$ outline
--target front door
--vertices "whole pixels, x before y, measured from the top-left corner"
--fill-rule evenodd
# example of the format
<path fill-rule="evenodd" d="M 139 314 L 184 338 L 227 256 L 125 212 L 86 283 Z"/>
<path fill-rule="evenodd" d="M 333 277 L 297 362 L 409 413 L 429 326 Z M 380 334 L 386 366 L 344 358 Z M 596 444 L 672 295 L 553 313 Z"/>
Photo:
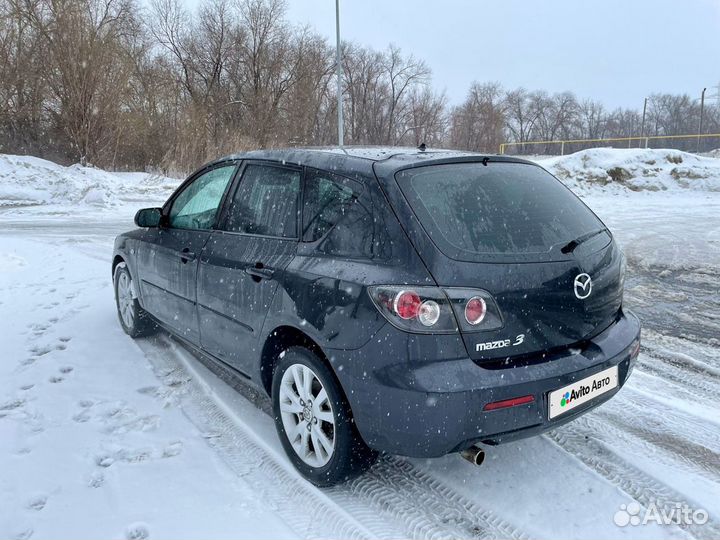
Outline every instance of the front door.
<path fill-rule="evenodd" d="M 202 348 L 232 365 L 243 373 L 252 374 L 252 361 L 258 357 L 258 336 L 278 286 L 282 286 L 285 268 L 295 255 L 298 241 L 298 202 L 300 190 L 301 169 L 292 167 L 249 162 L 244 167 L 242 175 L 219 226 L 205 246 L 198 269 L 198 308 Z"/>
<path fill-rule="evenodd" d="M 138 252 L 138 266 L 143 304 L 145 309 L 181 336 L 195 344 L 199 344 L 199 337 L 196 304 L 196 280 L 199 256 L 211 233 L 220 203 L 236 168 L 235 164 L 226 165 L 203 171 L 190 181 L 175 195 L 166 208 L 166 216 L 161 227 L 148 230 Z"/>

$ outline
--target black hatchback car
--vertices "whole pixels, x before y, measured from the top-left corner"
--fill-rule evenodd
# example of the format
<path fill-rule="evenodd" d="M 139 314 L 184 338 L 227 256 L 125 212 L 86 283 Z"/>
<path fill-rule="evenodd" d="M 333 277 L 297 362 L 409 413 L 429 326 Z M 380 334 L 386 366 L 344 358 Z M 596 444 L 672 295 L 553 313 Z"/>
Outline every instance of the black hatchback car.
<path fill-rule="evenodd" d="M 641 345 L 639 320 L 623 308 L 624 257 L 606 227 L 573 193 L 540 166 L 516 158 L 431 150 L 350 148 L 255 151 L 218 159 L 192 174 L 161 208 L 143 209 L 134 218 L 139 228 L 116 238 L 112 268 L 119 316 L 123 329 L 133 337 L 149 333 L 159 324 L 194 349 L 252 382 L 271 396 L 278 434 L 290 459 L 303 475 L 320 486 L 348 479 L 370 465 L 379 451 L 426 458 L 459 451 L 478 459 L 477 443 L 495 444 L 541 433 L 576 417 L 612 397 L 627 380 Z"/>

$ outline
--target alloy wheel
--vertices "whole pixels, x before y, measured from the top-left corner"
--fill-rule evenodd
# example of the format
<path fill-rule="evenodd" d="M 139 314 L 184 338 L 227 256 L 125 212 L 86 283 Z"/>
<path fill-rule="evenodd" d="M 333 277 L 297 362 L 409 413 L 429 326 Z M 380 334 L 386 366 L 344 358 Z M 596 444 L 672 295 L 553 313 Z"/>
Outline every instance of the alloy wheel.
<path fill-rule="evenodd" d="M 126 271 L 122 271 L 118 277 L 117 292 L 117 297 L 118 309 L 123 322 L 127 328 L 133 328 L 134 320 L 135 315 L 134 310 L 134 300 L 132 290 L 132 280 Z"/>
<path fill-rule="evenodd" d="M 282 376 L 279 392 L 279 403 L 284 431 L 296 454 L 307 464 L 313 467 L 321 467 L 327 464 L 332 457 L 335 449 L 335 419 L 329 397 L 322 383 L 313 370 L 303 364 L 291 364 Z"/>

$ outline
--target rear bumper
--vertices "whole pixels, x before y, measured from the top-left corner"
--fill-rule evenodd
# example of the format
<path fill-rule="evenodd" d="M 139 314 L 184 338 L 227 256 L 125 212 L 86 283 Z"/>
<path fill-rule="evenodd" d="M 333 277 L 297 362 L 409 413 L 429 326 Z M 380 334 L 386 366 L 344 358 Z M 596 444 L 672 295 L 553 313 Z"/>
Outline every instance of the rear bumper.
<path fill-rule="evenodd" d="M 486 369 L 473 362 L 453 340 L 455 336 L 398 336 L 398 331 L 387 325 L 367 346 L 355 351 L 331 351 L 331 360 L 352 408 L 356 424 L 366 442 L 376 450 L 417 457 L 435 457 L 459 450 L 478 442 L 496 444 L 535 435 L 567 422 L 608 400 L 624 385 L 634 365 L 630 350 L 640 334 L 640 323 L 632 313 L 626 312 L 615 323 L 590 341 L 584 349 L 537 364 L 499 369 Z M 548 418 L 548 393 L 613 366 L 618 366 L 619 387 L 552 420 Z M 485 404 L 532 394 L 534 402 L 504 409 L 482 411 Z M 439 356 L 457 356 L 448 360 L 432 360 L 434 352 Z"/>

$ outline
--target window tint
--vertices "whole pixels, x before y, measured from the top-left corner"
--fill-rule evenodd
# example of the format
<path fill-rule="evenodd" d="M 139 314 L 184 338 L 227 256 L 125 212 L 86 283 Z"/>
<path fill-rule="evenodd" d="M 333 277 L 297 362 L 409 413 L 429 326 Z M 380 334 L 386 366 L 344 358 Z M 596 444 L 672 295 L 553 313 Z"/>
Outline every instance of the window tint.
<path fill-rule="evenodd" d="M 169 222 L 171 227 L 186 229 L 209 229 L 213 226 L 217 212 L 219 206 L 228 183 L 232 176 L 235 169 L 235 165 L 216 168 L 201 175 L 182 191 L 174 201 L 170 211 Z"/>
<path fill-rule="evenodd" d="M 258 165 L 247 165 L 229 209 L 225 227 L 229 231 L 269 236 L 297 238 L 297 225 L 298 197 L 300 186 L 300 171 L 277 167 Z"/>
<path fill-rule="evenodd" d="M 351 204 L 355 201 L 356 197 L 353 187 L 358 191 L 360 186 L 353 186 L 354 182 L 335 175 L 318 171 L 313 171 L 308 175 L 305 185 L 303 217 L 303 232 L 302 237 L 304 242 L 314 242 L 323 236 L 345 216 Z"/>
<path fill-rule="evenodd" d="M 423 225 L 434 240 L 466 252 L 481 254 L 534 254 L 545 253 L 584 234 L 603 228 L 602 224 L 591 211 L 557 180 L 539 167 L 525 164 L 496 162 L 486 166 L 476 163 L 430 166 L 398 173 L 397 178 L 402 189 Z"/>
<path fill-rule="evenodd" d="M 344 217 L 325 236 L 318 247 L 319 252 L 351 258 L 374 259 L 389 260 L 392 255 L 393 247 L 395 243 L 389 233 L 391 227 L 397 238 L 402 237 L 402 232 L 397 230 L 398 224 L 389 208 L 385 204 L 384 199 L 371 189 L 363 192 L 348 208 Z"/>

